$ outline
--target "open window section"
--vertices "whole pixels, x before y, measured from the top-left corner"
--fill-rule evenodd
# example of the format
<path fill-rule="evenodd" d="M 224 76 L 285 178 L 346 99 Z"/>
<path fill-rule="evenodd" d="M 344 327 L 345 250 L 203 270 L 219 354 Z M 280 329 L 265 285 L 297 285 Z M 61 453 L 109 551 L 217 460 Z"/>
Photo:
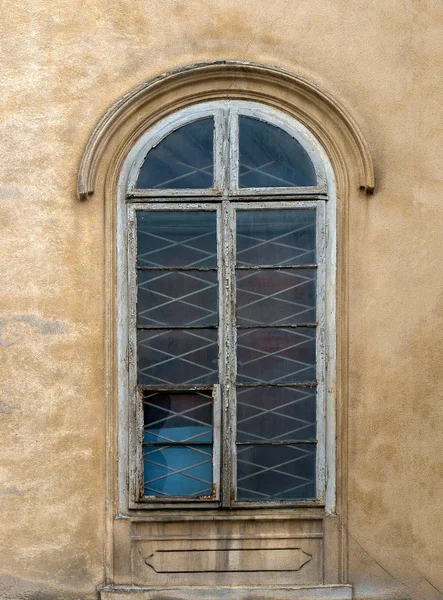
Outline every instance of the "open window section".
<path fill-rule="evenodd" d="M 237 502 L 267 502 L 313 500 L 316 496 L 316 291 L 317 280 L 316 245 L 316 209 L 293 209 L 275 210 L 236 210 L 236 315 L 237 339 Z"/>
<path fill-rule="evenodd" d="M 218 377 L 218 285 L 217 262 L 217 216 L 215 211 L 140 211 L 136 212 L 137 230 L 137 321 L 138 389 L 143 414 L 142 497 L 155 501 L 183 501 L 217 499 L 218 469 L 217 465 L 219 418 Z"/>
<path fill-rule="evenodd" d="M 239 116 L 239 174 L 238 179 L 240 188 L 280 187 L 293 187 L 316 186 L 317 182 L 314 166 L 307 152 L 297 140 L 280 128 L 258 119 L 243 116 Z"/>
<path fill-rule="evenodd" d="M 214 187 L 214 179 L 213 175 L 214 167 L 214 119 L 210 117 L 194 121 L 175 130 L 164 138 L 148 152 L 140 170 L 135 188 L 140 189 L 205 189 Z"/>

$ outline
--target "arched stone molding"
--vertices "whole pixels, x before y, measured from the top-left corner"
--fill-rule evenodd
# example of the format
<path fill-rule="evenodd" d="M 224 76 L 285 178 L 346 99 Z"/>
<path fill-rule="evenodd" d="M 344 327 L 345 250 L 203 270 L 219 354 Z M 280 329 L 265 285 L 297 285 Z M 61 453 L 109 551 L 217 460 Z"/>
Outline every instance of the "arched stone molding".
<path fill-rule="evenodd" d="M 197 103 L 223 99 L 235 99 L 255 101 L 285 112 L 309 129 L 326 151 L 331 162 L 335 174 L 339 196 L 348 190 L 360 190 L 372 195 L 374 188 L 374 174 L 371 156 L 366 141 L 351 115 L 329 94 L 307 79 L 277 68 L 257 64 L 234 61 L 219 61 L 193 65 L 164 74 L 141 85 L 130 92 L 109 109 L 93 131 L 86 145 L 78 171 L 77 190 L 80 199 L 85 199 L 96 192 L 104 180 L 115 183 L 124 158 L 140 136 L 161 119 L 178 110 Z"/>
<path fill-rule="evenodd" d="M 374 191 L 374 176 L 371 156 L 367 145 L 355 121 L 337 101 L 309 80 L 279 69 L 256 64 L 224 61 L 194 65 L 164 74 L 132 90 L 112 107 L 99 122 L 89 138 L 82 157 L 78 174 L 78 197 L 85 200 L 94 193 L 104 204 L 105 238 L 104 287 L 106 291 L 105 318 L 105 411 L 106 415 L 105 538 L 105 585 L 115 585 L 117 581 L 125 582 L 130 579 L 129 546 L 132 533 L 130 518 L 116 520 L 120 504 L 118 477 L 115 466 L 122 458 L 117 451 L 119 431 L 117 424 L 125 418 L 119 411 L 119 369 L 125 370 L 127 360 L 119 361 L 117 350 L 120 346 L 125 317 L 117 308 L 121 302 L 116 274 L 122 271 L 119 261 L 117 228 L 122 169 L 130 151 L 146 132 L 163 119 L 178 111 L 200 103 L 228 99 L 255 102 L 282 112 L 306 127 L 327 155 L 334 174 L 337 203 L 337 281 L 336 289 L 337 339 L 336 373 L 332 383 L 336 399 L 336 509 L 332 514 L 324 514 L 324 584 L 342 584 L 347 582 L 347 397 L 348 375 L 347 371 L 348 339 L 348 209 L 350 202 Z M 126 356 L 124 346 L 121 354 Z"/>

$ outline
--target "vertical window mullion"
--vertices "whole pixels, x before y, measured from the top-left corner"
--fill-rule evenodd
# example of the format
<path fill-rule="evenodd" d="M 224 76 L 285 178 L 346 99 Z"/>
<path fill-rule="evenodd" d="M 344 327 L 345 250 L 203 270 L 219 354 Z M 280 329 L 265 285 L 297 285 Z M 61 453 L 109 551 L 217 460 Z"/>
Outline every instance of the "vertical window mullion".
<path fill-rule="evenodd" d="M 324 502 L 324 498 L 326 474 L 326 457 L 325 453 L 326 425 L 326 349 L 327 345 L 326 336 L 326 237 L 325 206 L 324 202 L 316 202 L 316 232 L 317 278 L 316 298 L 317 316 L 316 352 L 317 386 L 317 447 L 316 466 L 317 498 L 318 502 Z"/>
<path fill-rule="evenodd" d="M 235 370 L 236 360 L 234 330 L 235 295 L 233 269 L 233 211 L 229 200 L 224 200 L 221 207 L 222 233 L 220 242 L 221 276 L 221 292 L 222 300 L 220 308 L 220 326 L 221 334 L 220 338 L 221 358 L 220 380 L 222 384 L 223 407 L 222 422 L 222 484 L 221 496 L 222 506 L 230 506 L 232 499 L 232 481 L 233 457 L 232 452 L 235 445 L 235 436 L 233 432 L 233 413 L 235 419 Z"/>
<path fill-rule="evenodd" d="M 129 429 L 130 448 L 134 449 L 135 463 L 130 462 L 130 495 L 138 501 L 143 495 L 143 449 L 142 445 L 143 425 L 143 415 L 141 395 L 138 393 L 137 384 L 138 357 L 137 348 L 137 329 L 136 325 L 137 317 L 137 271 L 136 267 L 137 259 L 136 210 L 134 206 L 128 205 L 128 275 L 129 327 L 128 364 L 129 392 L 132 403 L 130 414 L 133 424 Z"/>
<path fill-rule="evenodd" d="M 229 107 L 217 109 L 214 114 L 214 185 L 216 192 L 226 196 L 229 188 L 229 157 L 230 153 L 229 136 Z"/>
<path fill-rule="evenodd" d="M 239 121 L 238 112 L 239 111 L 232 107 L 229 110 L 229 178 L 229 193 L 232 194 L 236 192 L 238 193 L 239 167 Z"/>

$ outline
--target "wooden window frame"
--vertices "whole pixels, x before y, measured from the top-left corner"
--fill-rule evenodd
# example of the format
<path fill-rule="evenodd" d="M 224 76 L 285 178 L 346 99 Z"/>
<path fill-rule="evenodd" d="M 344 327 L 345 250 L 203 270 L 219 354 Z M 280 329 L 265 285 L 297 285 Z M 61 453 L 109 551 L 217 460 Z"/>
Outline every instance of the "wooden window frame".
<path fill-rule="evenodd" d="M 332 173 L 322 149 L 305 127 L 282 113 L 255 103 L 240 101 L 210 102 L 184 109 L 160 122 L 140 139 L 129 154 L 121 180 L 125 190 L 126 205 L 122 233 L 128 232 L 127 246 L 129 259 L 126 267 L 127 285 L 123 291 L 128 303 L 129 340 L 128 355 L 130 418 L 128 435 L 129 485 L 129 509 L 190 508 L 266 508 L 304 506 L 309 507 L 330 506 L 334 499 L 335 443 L 330 441 L 335 427 L 333 401 L 329 389 L 335 361 L 335 308 L 334 293 L 335 271 L 335 197 L 332 182 Z M 235 295 L 235 241 L 233 237 L 234 212 L 246 208 L 250 210 L 258 209 L 277 210 L 287 208 L 311 208 L 316 209 L 318 278 L 317 287 L 317 449 L 316 482 L 317 496 L 315 500 L 264 502 L 240 502 L 235 499 L 236 474 L 235 467 L 235 390 L 224 383 L 217 397 L 222 399 L 222 429 L 231 432 L 229 443 L 217 448 L 214 439 L 214 480 L 216 487 L 214 498 L 206 500 L 179 498 L 166 501 L 144 497 L 140 494 L 142 473 L 141 438 L 141 413 L 136 381 L 137 350 L 135 340 L 136 296 L 135 263 L 135 211 L 140 210 L 216 210 L 220 281 L 229 283 L 230 289 L 220 289 L 220 314 L 219 335 L 221 376 L 225 381 L 231 377 L 223 374 L 223 369 L 235 374 L 234 355 L 232 351 L 235 311 L 229 299 Z M 297 140 L 308 153 L 314 165 L 318 184 L 314 187 L 270 188 L 238 188 L 237 174 L 238 154 L 238 115 L 245 115 L 265 121 L 284 130 Z M 214 188 L 202 190 L 146 190 L 134 189 L 138 174 L 148 151 L 174 130 L 190 122 L 210 116 L 214 116 Z M 227 240 L 231 259 L 226 267 L 222 258 L 221 247 Z M 222 464 L 223 474 L 217 469 Z M 221 425 L 214 420 L 215 427 Z"/>

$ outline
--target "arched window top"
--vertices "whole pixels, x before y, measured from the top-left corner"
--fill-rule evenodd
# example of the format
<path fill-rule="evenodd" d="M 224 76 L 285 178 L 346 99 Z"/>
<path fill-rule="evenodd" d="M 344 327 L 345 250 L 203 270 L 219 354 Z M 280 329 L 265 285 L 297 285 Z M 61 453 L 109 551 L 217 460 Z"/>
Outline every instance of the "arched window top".
<path fill-rule="evenodd" d="M 327 193 L 327 185 L 321 147 L 306 127 L 283 113 L 256 103 L 240 101 L 221 101 L 207 103 L 187 108 L 161 121 L 142 137 L 133 149 L 129 158 L 128 193 L 135 196 L 208 195 L 260 195 L 294 193 Z"/>

